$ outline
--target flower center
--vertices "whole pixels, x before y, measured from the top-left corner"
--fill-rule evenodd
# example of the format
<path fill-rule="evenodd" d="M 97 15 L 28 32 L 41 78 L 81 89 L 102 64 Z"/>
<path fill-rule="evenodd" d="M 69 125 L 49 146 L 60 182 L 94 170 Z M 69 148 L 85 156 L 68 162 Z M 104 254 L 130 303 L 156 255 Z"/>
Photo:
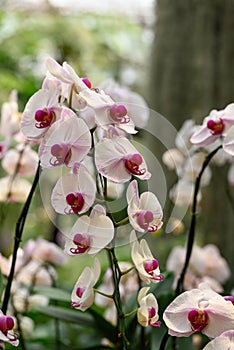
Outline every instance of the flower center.
<path fill-rule="evenodd" d="M 234 306 L 234 296 L 224 296 L 224 299 L 227 301 L 231 301 Z"/>
<path fill-rule="evenodd" d="M 137 214 L 137 222 L 140 227 L 146 231 L 148 231 L 149 225 L 149 223 L 153 221 L 154 217 L 152 212 L 148 210 L 142 210 L 138 213 Z"/>
<path fill-rule="evenodd" d="M 45 108 L 43 109 L 37 110 L 34 117 L 36 121 L 35 126 L 40 129 L 43 128 L 45 128 L 49 126 L 55 121 L 56 117 L 54 111 L 49 108 Z"/>
<path fill-rule="evenodd" d="M 140 154 L 135 153 L 135 154 L 128 156 L 125 160 L 125 166 L 126 168 L 131 174 L 136 175 L 141 175 L 145 174 L 146 170 L 145 168 L 141 169 L 139 169 L 139 166 L 142 164 L 143 160 Z"/>
<path fill-rule="evenodd" d="M 63 144 L 54 144 L 51 148 L 51 154 L 57 159 L 53 161 L 51 157 L 50 162 L 50 164 L 54 166 L 60 165 L 63 164 L 67 165 L 69 163 L 72 154 L 71 149 L 67 144 Z"/>
<path fill-rule="evenodd" d="M 196 310 L 191 310 L 188 314 L 188 320 L 190 321 L 192 330 L 195 332 L 198 332 L 202 330 L 208 324 L 209 318 L 207 311 L 200 309 Z"/>
<path fill-rule="evenodd" d="M 222 134 L 222 133 L 224 129 L 224 124 L 221 118 L 220 118 L 216 120 L 212 119 L 210 119 L 207 123 L 207 128 L 210 129 L 212 134 L 214 135 L 218 135 Z"/>
<path fill-rule="evenodd" d="M 92 88 L 92 85 L 90 81 L 87 77 L 83 77 L 85 78 L 82 78 L 83 83 L 90 89 Z"/>
<path fill-rule="evenodd" d="M 70 207 L 69 211 L 64 210 L 65 212 L 65 214 L 78 214 L 82 209 L 84 205 L 84 199 L 81 193 L 75 192 L 71 193 L 69 193 L 66 197 L 66 201 L 69 206 L 71 206 L 71 209 Z"/>
<path fill-rule="evenodd" d="M 14 327 L 14 321 L 12 317 L 6 316 L 4 315 L 0 317 L 0 331 L 6 335 L 8 331 L 13 329 Z"/>
<path fill-rule="evenodd" d="M 125 124 L 129 122 L 130 120 L 129 116 L 125 117 L 127 114 L 127 110 L 125 106 L 123 105 L 119 105 L 113 104 L 115 105 L 110 106 L 109 111 L 110 118 L 115 122 L 122 124 Z"/>
<path fill-rule="evenodd" d="M 148 259 L 146 260 L 145 260 L 143 264 L 144 266 L 145 271 L 150 274 L 152 274 L 154 270 L 156 270 L 157 269 L 159 265 L 157 260 L 155 259 Z"/>
<path fill-rule="evenodd" d="M 73 242 L 77 247 L 75 248 L 70 248 L 70 252 L 73 254 L 82 254 L 86 252 L 90 247 L 91 243 L 91 239 L 89 235 L 78 233 L 74 235 Z"/>
<path fill-rule="evenodd" d="M 160 271 L 155 271 L 157 270 L 159 265 L 157 260 L 155 259 L 148 259 L 143 262 L 143 266 L 146 272 L 151 276 L 152 276 L 152 280 L 159 281 L 163 281 L 164 277 L 162 274 L 158 273 Z"/>
<path fill-rule="evenodd" d="M 76 293 L 77 297 L 81 298 L 82 297 L 84 292 L 86 288 L 84 287 L 79 287 L 76 289 Z"/>

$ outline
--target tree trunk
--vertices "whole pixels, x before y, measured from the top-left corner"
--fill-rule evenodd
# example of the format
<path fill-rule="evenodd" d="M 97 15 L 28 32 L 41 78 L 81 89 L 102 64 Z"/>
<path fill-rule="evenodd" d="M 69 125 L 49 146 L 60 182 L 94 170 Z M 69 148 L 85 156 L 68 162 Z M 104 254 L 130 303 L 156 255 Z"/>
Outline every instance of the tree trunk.
<path fill-rule="evenodd" d="M 153 44 L 150 77 L 149 101 L 150 107 L 166 117 L 178 130 L 185 119 L 192 118 L 199 124 L 211 109 L 221 109 L 234 100 L 234 50 L 233 39 L 234 17 L 234 0 L 158 0 L 156 7 L 155 39 Z M 202 230 L 204 243 L 216 243 L 231 266 L 234 266 L 234 256 L 232 246 L 234 235 L 233 225 L 234 217 L 226 193 L 224 176 L 219 176 L 224 170 L 214 168 L 212 182 L 203 199 L 201 217 L 197 218 L 204 225 L 198 229 Z"/>

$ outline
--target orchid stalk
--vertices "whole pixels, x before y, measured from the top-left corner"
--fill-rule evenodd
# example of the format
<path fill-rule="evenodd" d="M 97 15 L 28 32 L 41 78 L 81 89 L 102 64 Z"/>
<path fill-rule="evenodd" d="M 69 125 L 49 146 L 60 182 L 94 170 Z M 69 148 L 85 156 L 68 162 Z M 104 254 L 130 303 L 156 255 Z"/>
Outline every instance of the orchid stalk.
<path fill-rule="evenodd" d="M 38 166 L 30 192 L 19 217 L 16 224 L 15 232 L 14 249 L 13 247 L 12 261 L 10 271 L 8 278 L 8 281 L 5 290 L 2 306 L 2 312 L 5 314 L 7 310 L 9 301 L 10 300 L 11 288 L 14 276 L 15 270 L 15 266 L 17 257 L 17 253 L 19 248 L 22 237 L 24 226 L 27 216 L 30 205 L 39 180 L 40 172 L 40 162 L 38 162 Z"/>

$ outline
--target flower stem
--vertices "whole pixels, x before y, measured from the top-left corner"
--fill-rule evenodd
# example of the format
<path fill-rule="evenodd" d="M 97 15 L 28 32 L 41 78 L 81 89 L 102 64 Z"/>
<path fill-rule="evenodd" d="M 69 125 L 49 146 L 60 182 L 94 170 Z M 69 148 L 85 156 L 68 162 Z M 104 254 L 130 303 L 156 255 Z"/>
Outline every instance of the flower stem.
<path fill-rule="evenodd" d="M 197 199 L 200 187 L 200 184 L 202 176 L 204 172 L 212 158 L 222 146 L 219 146 L 209 154 L 207 156 L 204 161 L 200 171 L 197 177 L 195 184 L 193 199 L 191 217 L 190 229 L 189 231 L 187 245 L 185 262 L 181 273 L 177 283 L 176 290 L 176 296 L 183 292 L 184 288 L 184 280 L 185 276 L 189 263 L 192 252 L 193 245 L 195 236 L 196 221 L 197 209 Z"/>
<path fill-rule="evenodd" d="M 9 275 L 4 295 L 4 297 L 2 305 L 2 311 L 5 315 L 6 314 L 10 297 L 11 288 L 14 276 L 16 261 L 17 257 L 17 253 L 21 240 L 25 222 L 31 202 L 34 193 L 38 183 L 40 174 L 40 162 L 39 162 L 32 186 L 27 199 L 24 205 L 16 224 L 15 233 L 15 238 L 13 252 L 12 257 L 12 261 Z"/>

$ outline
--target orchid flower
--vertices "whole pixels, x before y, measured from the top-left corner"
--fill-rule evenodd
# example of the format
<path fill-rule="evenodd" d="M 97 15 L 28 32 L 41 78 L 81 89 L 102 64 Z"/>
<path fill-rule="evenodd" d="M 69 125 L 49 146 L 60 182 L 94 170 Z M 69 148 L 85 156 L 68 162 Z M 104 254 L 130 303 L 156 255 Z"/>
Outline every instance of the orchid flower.
<path fill-rule="evenodd" d="M 0 134 L 5 137 L 5 140 L 8 141 L 10 140 L 12 136 L 19 132 L 20 126 L 20 122 L 21 114 L 18 109 L 18 102 L 17 91 L 13 90 L 10 95 L 9 100 L 8 102 L 4 102 L 1 109 L 0 131 Z"/>
<path fill-rule="evenodd" d="M 127 133 L 134 134 L 137 132 L 135 129 L 133 122 L 127 114 L 127 108 L 122 104 L 118 104 L 112 100 L 110 96 L 106 94 L 103 91 L 87 90 L 88 89 L 81 91 L 80 95 L 87 103 L 89 107 L 93 108 L 95 112 L 95 118 L 97 126 L 102 126 L 100 127 L 105 128 L 112 124 L 117 126 L 123 130 Z"/>
<path fill-rule="evenodd" d="M 140 325 L 144 327 L 150 326 L 153 327 L 160 327 L 161 322 L 157 320 L 159 319 L 158 312 L 158 304 L 156 299 L 154 295 L 151 293 L 147 295 L 147 291 L 148 292 L 150 288 L 148 287 L 144 287 L 139 291 L 138 295 L 138 299 L 139 307 L 137 313 L 137 318 Z"/>
<path fill-rule="evenodd" d="M 93 304 L 94 300 L 94 292 L 93 288 L 96 283 L 98 280 L 100 275 L 101 269 L 99 261 L 97 258 L 95 258 L 94 267 L 92 270 L 91 268 L 86 266 L 77 281 L 72 292 L 71 299 L 71 307 L 79 310 L 84 311 L 90 307 Z"/>
<path fill-rule="evenodd" d="M 52 193 L 51 200 L 52 205 L 57 213 L 70 215 L 71 214 L 82 214 L 86 212 L 93 204 L 95 199 L 96 191 L 96 186 L 95 182 L 93 178 L 85 166 L 80 163 L 74 170 L 73 168 L 73 173 L 68 173 L 61 176 L 61 177 L 57 182 L 54 188 Z"/>
<path fill-rule="evenodd" d="M 222 296 L 210 289 L 206 283 L 201 283 L 198 289 L 194 289 L 184 292 L 173 300 L 165 310 L 163 318 L 169 330 L 169 335 L 180 337 L 187 337 L 196 332 L 201 332 L 211 338 L 217 337 L 222 333 L 230 329 L 234 329 L 234 309 L 231 301 L 226 301 Z"/>
<path fill-rule="evenodd" d="M 215 350 L 219 349 L 226 350 L 233 350 L 234 348 L 234 329 L 223 332 L 222 334 L 211 341 L 202 349 L 205 350 Z"/>
<path fill-rule="evenodd" d="M 132 260 L 139 274 L 140 279 L 146 283 L 147 284 L 151 283 L 149 282 L 157 283 L 163 280 L 165 278 L 164 277 L 160 272 L 158 261 L 154 258 L 145 239 L 142 239 L 139 244 L 134 229 L 131 233 L 130 237 L 131 249 L 131 254 Z"/>
<path fill-rule="evenodd" d="M 21 122 L 21 129 L 25 136 L 29 139 L 38 139 L 44 136 L 54 122 L 60 118 L 62 108 L 60 107 L 58 102 L 59 98 L 59 91 L 52 89 L 41 89 L 31 96 L 31 97 L 28 101 L 23 112 Z"/>
<path fill-rule="evenodd" d="M 19 342 L 16 335 L 13 331 L 14 325 L 14 319 L 10 316 L 5 316 L 1 310 L 0 311 L 0 344 L 4 343 L 2 342 L 7 342 L 14 346 L 18 346 Z"/>
<path fill-rule="evenodd" d="M 66 236 L 65 248 L 65 252 L 70 255 L 78 255 L 86 253 L 86 252 L 90 255 L 95 255 L 108 244 L 111 242 L 114 236 L 114 228 L 113 224 L 111 220 L 106 214 L 105 209 L 100 205 L 95 205 L 91 212 L 90 216 L 84 215 L 78 218 L 71 230 Z"/>
<path fill-rule="evenodd" d="M 95 158 L 96 165 L 99 172 L 105 177 L 110 180 L 114 182 L 120 183 L 124 183 L 130 180 L 133 175 L 143 180 L 148 180 L 152 175 L 148 172 L 146 164 L 142 156 L 127 138 L 121 137 L 115 137 L 112 139 L 105 139 L 99 142 L 96 147 Z"/>
<path fill-rule="evenodd" d="M 49 168 L 57 166 L 64 164 L 68 167 L 72 167 L 76 162 L 81 162 L 88 153 L 91 147 L 91 136 L 89 130 L 87 126 L 83 120 L 77 117 L 73 111 L 67 108 L 63 108 L 61 115 L 61 119 L 52 125 L 50 129 L 45 136 L 40 146 L 39 151 L 39 157 L 41 161 L 41 166 L 45 168 Z"/>
<path fill-rule="evenodd" d="M 131 224 L 134 229 L 140 232 L 154 232 L 161 228 L 162 224 L 163 224 L 162 220 L 163 214 L 161 206 L 156 196 L 151 192 L 146 192 L 142 193 L 139 198 L 138 184 L 136 180 L 134 180 L 129 184 L 126 195 L 128 204 L 128 212 L 129 220 Z"/>
<path fill-rule="evenodd" d="M 127 106 L 128 115 L 133 121 L 136 126 L 143 129 L 146 125 L 149 118 L 149 109 L 145 101 L 142 96 L 137 93 L 132 91 L 128 88 L 120 85 L 116 82 L 111 79 L 108 79 L 100 84 L 99 87 L 100 89 L 105 91 L 105 93 L 109 95 L 115 102 L 119 104 L 123 104 Z"/>
<path fill-rule="evenodd" d="M 194 144 L 198 146 L 204 146 L 208 145 L 212 143 L 222 136 L 225 138 L 227 134 L 228 130 L 234 123 L 234 103 L 227 106 L 224 110 L 212 110 L 208 116 L 204 120 L 202 126 L 198 127 L 195 131 L 190 140 Z"/>

